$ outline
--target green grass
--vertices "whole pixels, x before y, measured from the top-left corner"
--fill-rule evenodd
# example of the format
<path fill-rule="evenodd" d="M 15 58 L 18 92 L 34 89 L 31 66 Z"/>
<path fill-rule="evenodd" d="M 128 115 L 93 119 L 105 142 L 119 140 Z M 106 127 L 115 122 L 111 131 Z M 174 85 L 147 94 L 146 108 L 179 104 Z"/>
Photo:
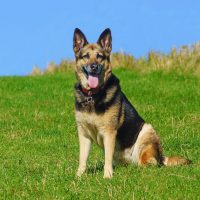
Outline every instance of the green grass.
<path fill-rule="evenodd" d="M 153 124 L 161 138 L 166 155 L 182 155 L 194 161 L 190 166 L 172 167 L 151 167 L 145 168 L 134 166 L 117 166 L 114 171 L 114 176 L 112 180 L 103 180 L 103 153 L 95 144 L 92 149 L 88 164 L 88 172 L 78 180 L 75 175 L 78 164 L 78 141 L 74 113 L 73 85 L 75 81 L 74 73 L 68 71 L 67 73 L 32 77 L 0 77 L 0 92 L 1 96 L 0 105 L 0 199 L 121 199 L 200 199 L 200 144 L 200 83 L 198 77 L 191 75 L 181 75 L 175 72 L 166 73 L 157 71 L 143 74 L 131 70 L 121 69 L 115 69 L 115 73 L 120 79 L 123 90 L 145 120 Z"/>

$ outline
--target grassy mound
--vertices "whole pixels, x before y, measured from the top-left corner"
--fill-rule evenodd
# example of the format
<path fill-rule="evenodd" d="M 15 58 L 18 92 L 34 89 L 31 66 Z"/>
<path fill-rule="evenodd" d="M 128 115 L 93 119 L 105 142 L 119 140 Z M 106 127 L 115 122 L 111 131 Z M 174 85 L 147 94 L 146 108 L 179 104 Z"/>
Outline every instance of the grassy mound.
<path fill-rule="evenodd" d="M 161 138 L 166 155 L 182 155 L 194 161 L 190 166 L 172 167 L 156 167 L 140 168 L 136 166 L 117 166 L 114 171 L 114 176 L 112 180 L 103 180 L 103 152 L 94 144 L 89 160 L 87 173 L 80 179 L 76 179 L 75 175 L 78 164 L 78 140 L 73 108 L 74 107 L 73 86 L 75 81 L 74 73 L 70 71 L 66 73 L 31 77 L 0 77 L 0 92 L 1 96 L 0 107 L 0 195 L 2 199 L 199 199 L 200 161 L 199 156 L 200 128 L 199 124 L 200 116 L 199 100 L 200 96 L 200 85 L 198 77 L 191 75 L 181 75 L 175 72 L 165 73 L 158 71 L 142 74 L 137 71 L 123 68 L 114 69 L 115 74 L 120 78 L 123 90 L 145 120 L 153 124 Z"/>

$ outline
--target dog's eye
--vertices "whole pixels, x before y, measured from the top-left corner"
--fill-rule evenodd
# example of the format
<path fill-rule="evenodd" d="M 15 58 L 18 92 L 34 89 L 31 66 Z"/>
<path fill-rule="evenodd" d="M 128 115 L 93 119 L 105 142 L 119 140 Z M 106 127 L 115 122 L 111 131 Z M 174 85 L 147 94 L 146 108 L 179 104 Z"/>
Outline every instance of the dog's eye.
<path fill-rule="evenodd" d="M 89 59 L 89 53 L 86 54 L 81 56 L 81 58 L 85 59 Z"/>
<path fill-rule="evenodd" d="M 105 57 L 104 55 L 97 53 L 96 58 L 99 59 L 103 60 Z"/>

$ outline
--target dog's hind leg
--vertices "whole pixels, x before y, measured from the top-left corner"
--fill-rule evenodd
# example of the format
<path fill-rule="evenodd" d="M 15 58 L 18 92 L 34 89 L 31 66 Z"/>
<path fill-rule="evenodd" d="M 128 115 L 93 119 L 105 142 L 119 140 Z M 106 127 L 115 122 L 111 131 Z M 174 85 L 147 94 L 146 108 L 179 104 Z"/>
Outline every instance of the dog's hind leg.
<path fill-rule="evenodd" d="M 158 144 L 154 143 L 148 143 L 150 144 L 146 144 L 141 151 L 139 157 L 138 164 L 143 166 L 148 165 L 160 165 L 162 162 L 162 157 Z"/>
<path fill-rule="evenodd" d="M 91 140 L 84 135 L 84 129 L 80 126 L 78 126 L 79 143 L 80 148 L 79 159 L 79 166 L 77 172 L 77 176 L 79 177 L 85 172 L 86 168 L 87 161 L 89 154 L 91 146 Z"/>
<path fill-rule="evenodd" d="M 157 165 L 162 164 L 162 160 L 163 158 L 162 153 L 162 149 L 160 143 L 159 137 L 157 136 L 155 131 L 151 125 L 149 124 L 144 124 L 144 125 L 142 129 L 139 134 L 138 138 L 135 144 L 133 154 L 137 164 L 140 165 L 150 165 L 148 164 Z"/>

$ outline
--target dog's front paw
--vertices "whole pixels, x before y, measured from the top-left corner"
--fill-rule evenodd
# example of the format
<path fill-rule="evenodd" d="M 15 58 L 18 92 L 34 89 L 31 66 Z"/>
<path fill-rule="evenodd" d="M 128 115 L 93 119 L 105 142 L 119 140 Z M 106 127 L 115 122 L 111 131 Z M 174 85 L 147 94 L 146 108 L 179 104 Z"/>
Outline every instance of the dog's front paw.
<path fill-rule="evenodd" d="M 86 168 L 87 167 L 79 167 L 76 174 L 78 176 L 76 177 L 81 177 L 81 175 L 85 172 Z"/>
<path fill-rule="evenodd" d="M 113 175 L 113 169 L 104 169 L 104 177 L 103 178 L 107 179 L 111 179 Z"/>

